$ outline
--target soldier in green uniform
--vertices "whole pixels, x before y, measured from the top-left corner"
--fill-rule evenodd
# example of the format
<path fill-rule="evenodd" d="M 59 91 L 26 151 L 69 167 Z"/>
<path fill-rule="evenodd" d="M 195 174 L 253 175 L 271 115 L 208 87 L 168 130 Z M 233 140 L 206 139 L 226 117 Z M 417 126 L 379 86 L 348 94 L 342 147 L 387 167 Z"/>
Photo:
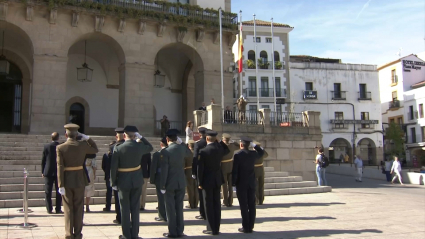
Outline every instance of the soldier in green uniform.
<path fill-rule="evenodd" d="M 140 220 L 139 219 L 140 198 L 142 190 L 143 178 L 143 174 L 140 166 L 142 155 L 152 152 L 153 148 L 152 145 L 138 133 L 136 126 L 126 126 L 124 129 L 124 135 L 125 141 L 123 144 L 116 146 L 112 157 L 111 174 L 111 180 L 112 186 L 116 191 L 118 188 L 118 193 L 121 209 L 121 222 L 123 235 L 119 237 L 125 239 L 138 238 Z M 130 213 L 131 215 L 131 223 L 130 220 Z"/>
<path fill-rule="evenodd" d="M 194 209 L 198 207 L 199 197 L 197 185 L 196 180 L 192 178 L 192 173 L 193 153 L 195 141 L 189 139 L 188 144 L 190 150 L 191 150 L 192 154 L 188 157 L 185 158 L 185 167 L 186 187 L 188 198 L 189 205 L 185 206 L 185 208 L 187 208 Z"/>
<path fill-rule="evenodd" d="M 161 193 L 165 194 L 166 211 L 168 224 L 168 233 L 164 233 L 163 236 L 172 238 L 184 236 L 183 231 L 184 231 L 183 210 L 183 199 L 184 201 L 186 183 L 184 170 L 185 162 L 184 158 L 190 156 L 191 152 L 187 146 L 182 143 L 181 139 L 176 136 L 180 132 L 175 129 L 171 129 L 166 132 L 168 147 L 164 149 L 168 154 L 163 156 L 163 161 L 161 165 L 161 179 L 160 183 L 161 187 Z"/>
<path fill-rule="evenodd" d="M 256 204 L 259 205 L 263 205 L 264 199 L 264 179 L 265 175 L 263 163 L 264 159 L 268 157 L 268 153 L 264 150 L 263 149 L 264 153 L 263 156 L 255 160 L 254 170 L 255 174 L 256 182 Z M 255 141 L 254 144 L 260 146 L 262 145 L 260 143 Z"/>
<path fill-rule="evenodd" d="M 163 160 L 163 155 L 167 153 L 164 149 L 168 146 L 166 138 L 165 137 L 160 140 L 160 145 L 161 149 L 154 153 L 152 159 L 151 169 L 150 176 L 150 182 L 151 184 L 155 184 L 157 197 L 158 201 L 158 217 L 154 217 L 156 221 L 167 221 L 164 197 L 160 190 L 161 168 L 161 164 Z"/>
<path fill-rule="evenodd" d="M 240 148 L 238 143 L 231 141 L 233 142 L 230 141 L 231 137 L 228 133 L 223 133 L 222 137 L 222 141 L 227 145 L 230 151 L 229 153 L 224 156 L 221 162 L 221 167 L 224 179 L 224 183 L 222 187 L 223 193 L 223 206 L 231 207 L 233 204 L 233 195 L 232 178 L 233 158 L 234 152 L 240 149 Z"/>

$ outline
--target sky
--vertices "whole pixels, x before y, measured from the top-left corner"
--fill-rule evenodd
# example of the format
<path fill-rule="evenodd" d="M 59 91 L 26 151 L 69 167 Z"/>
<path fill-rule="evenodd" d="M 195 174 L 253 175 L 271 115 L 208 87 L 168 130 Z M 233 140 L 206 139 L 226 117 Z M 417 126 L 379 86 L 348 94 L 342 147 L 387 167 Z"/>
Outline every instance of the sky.
<path fill-rule="evenodd" d="M 257 19 L 268 21 L 273 17 L 275 22 L 287 24 L 295 28 L 289 33 L 290 55 L 308 55 L 320 57 L 341 59 L 343 63 L 349 63 L 381 65 L 395 60 L 399 58 L 397 53 L 401 50 L 401 56 L 420 53 L 425 51 L 425 0 L 232 0 L 232 12 L 237 13 L 242 10 L 242 21 L 252 20 L 255 13 Z"/>

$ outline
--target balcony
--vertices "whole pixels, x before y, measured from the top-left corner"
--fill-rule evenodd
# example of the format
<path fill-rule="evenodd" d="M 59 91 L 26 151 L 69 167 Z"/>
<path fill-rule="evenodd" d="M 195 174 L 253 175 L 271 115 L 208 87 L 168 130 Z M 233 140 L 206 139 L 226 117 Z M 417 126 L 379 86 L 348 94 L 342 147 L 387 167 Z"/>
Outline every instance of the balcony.
<path fill-rule="evenodd" d="M 317 99 L 317 91 L 309 90 L 305 90 L 307 91 L 303 91 L 303 99 L 306 100 L 313 100 Z"/>
<path fill-rule="evenodd" d="M 244 61 L 244 68 L 247 69 L 256 69 L 257 65 L 258 67 L 258 69 L 262 69 L 271 70 L 273 69 L 273 61 L 265 61 L 262 59 L 258 59 L 257 64 L 252 60 L 248 60 Z M 284 68 L 285 62 L 277 61 L 275 61 L 275 70 L 281 70 Z"/>
<path fill-rule="evenodd" d="M 332 95 L 332 100 L 346 100 L 346 91 L 331 91 Z"/>
<path fill-rule="evenodd" d="M 392 110 L 396 110 L 396 109 L 400 108 L 400 101 L 398 100 L 392 100 L 394 101 L 390 101 L 389 104 L 389 109 Z"/>
<path fill-rule="evenodd" d="M 358 100 L 372 100 L 371 96 L 371 92 L 358 92 Z"/>
<path fill-rule="evenodd" d="M 335 130 L 342 129 L 347 129 L 349 128 L 349 124 L 339 123 L 336 123 L 332 124 L 332 129 L 337 129 Z"/>
<path fill-rule="evenodd" d="M 259 88 L 260 95 L 258 96 L 263 97 L 274 97 L 274 93 L 273 95 L 274 89 L 272 88 Z M 244 89 L 243 92 L 247 97 L 257 97 L 257 90 L 255 89 L 247 88 L 249 89 Z M 286 89 L 276 89 L 276 97 L 281 97 L 286 98 Z"/>

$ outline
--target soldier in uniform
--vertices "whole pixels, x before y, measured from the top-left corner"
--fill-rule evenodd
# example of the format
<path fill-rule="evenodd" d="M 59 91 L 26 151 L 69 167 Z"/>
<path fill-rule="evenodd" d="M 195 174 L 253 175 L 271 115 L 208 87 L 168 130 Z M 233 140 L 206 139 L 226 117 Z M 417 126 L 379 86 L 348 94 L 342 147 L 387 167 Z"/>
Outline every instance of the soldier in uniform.
<path fill-rule="evenodd" d="M 222 141 L 226 144 L 230 152 L 224 156 L 221 162 L 221 167 L 224 180 L 224 183 L 222 188 L 223 190 L 223 206 L 231 207 L 233 203 L 233 195 L 232 178 L 233 156 L 235 151 L 239 150 L 239 145 L 235 142 L 230 142 L 230 141 L 231 136 L 227 133 L 223 133 L 222 137 Z"/>
<path fill-rule="evenodd" d="M 116 143 L 111 145 L 109 149 L 110 149 L 111 155 L 110 163 L 108 171 L 109 177 L 110 179 L 110 171 L 112 163 L 112 158 L 114 151 L 115 146 L 117 146 L 122 144 L 125 142 L 124 135 L 124 128 L 120 127 L 122 128 L 117 128 L 115 129 L 116 135 Z M 117 190 L 113 190 L 115 203 L 115 207 L 116 219 L 112 221 L 114 222 L 112 223 L 121 224 L 121 209 L 119 201 L 118 191 Z M 109 185 L 111 185 L 111 182 L 109 182 Z"/>
<path fill-rule="evenodd" d="M 189 205 L 185 206 L 187 208 L 194 209 L 198 207 L 199 197 L 199 193 L 198 195 L 196 180 L 192 178 L 192 173 L 193 153 L 195 141 L 189 139 L 188 144 L 190 150 L 191 150 L 192 154 L 188 157 L 185 158 L 185 167 L 186 187 L 188 198 Z"/>
<path fill-rule="evenodd" d="M 140 200 L 141 201 L 140 204 L 141 205 L 140 209 L 141 211 L 145 210 L 146 199 L 147 193 L 147 185 L 150 179 L 151 158 L 151 154 L 149 153 L 142 155 L 141 164 L 142 170 L 144 178 L 144 182 L 142 186 L 142 192 Z"/>
<path fill-rule="evenodd" d="M 263 163 L 264 159 L 268 157 L 268 153 L 264 150 L 263 149 L 264 152 L 263 156 L 255 160 L 254 170 L 255 174 L 256 182 L 256 205 L 263 205 L 264 199 L 264 179 L 265 175 Z M 254 145 L 261 146 L 262 145 L 258 142 L 254 141 Z"/>
<path fill-rule="evenodd" d="M 198 156 L 200 149 L 204 148 L 207 144 L 206 139 L 206 133 L 207 129 L 203 127 L 199 127 L 198 130 L 201 136 L 201 139 L 195 143 L 194 148 L 193 154 L 192 173 L 192 177 L 193 179 L 197 179 L 198 161 Z M 206 220 L 204 204 L 203 199 L 203 194 L 201 189 L 198 189 L 199 201 L 199 209 L 200 215 L 199 215 L 194 218 L 202 220 Z M 199 186 L 199 182 L 198 180 L 198 184 Z"/>
<path fill-rule="evenodd" d="M 255 175 L 254 168 L 255 160 L 260 158 L 263 156 L 264 152 L 262 148 L 252 143 L 251 139 L 247 137 L 241 137 L 240 147 L 241 149 L 239 152 L 235 153 L 234 157 L 232 175 L 232 183 L 236 188 L 237 196 L 239 201 L 242 219 L 242 228 L 237 229 L 239 232 L 248 233 L 252 233 L 254 226 L 256 214 L 255 197 Z M 254 151 L 249 150 L 250 146 L 256 150 Z"/>
<path fill-rule="evenodd" d="M 87 136 L 83 134 L 78 133 L 79 126 L 74 124 L 65 125 L 67 141 L 62 144 L 57 146 L 57 172 L 59 192 L 61 194 L 64 208 L 65 228 L 65 239 L 78 239 L 82 238 L 83 217 L 84 201 L 84 195 L 85 187 L 89 183 L 87 175 L 84 170 L 86 154 L 94 154 L 98 153 L 98 149 L 94 141 Z M 77 141 L 76 139 L 78 135 L 82 136 L 83 141 Z"/>
<path fill-rule="evenodd" d="M 185 185 L 186 187 L 184 170 L 185 162 L 184 158 L 190 156 L 191 152 L 187 146 L 182 143 L 181 139 L 176 136 L 180 132 L 175 129 L 171 129 L 166 132 L 168 147 L 164 149 L 164 154 L 163 161 L 161 165 L 161 179 L 160 183 L 161 187 L 161 193 L 163 193 L 165 197 L 165 201 L 168 226 L 168 233 L 164 233 L 163 236 L 172 238 L 184 236 L 183 231 L 184 231 L 183 210 L 183 202 L 185 194 Z"/>
<path fill-rule="evenodd" d="M 160 188 L 161 172 L 161 164 L 163 159 L 164 149 L 168 146 L 166 138 L 165 137 L 160 140 L 160 145 L 161 149 L 154 153 L 152 159 L 151 169 L 150 174 L 150 182 L 151 184 L 155 184 L 157 197 L 158 201 L 158 217 L 154 217 L 156 221 L 167 221 L 165 205 L 164 196 L 161 192 Z"/>
<path fill-rule="evenodd" d="M 138 129 L 134 126 L 126 126 L 124 129 L 124 134 L 125 142 L 115 147 L 112 158 L 111 173 L 111 179 L 112 187 L 118 191 L 119 200 L 121 208 L 121 215 L 122 235 L 119 237 L 125 239 L 138 238 L 140 221 L 139 218 L 140 198 L 142 190 L 143 176 L 140 163 L 143 155 L 152 151 L 153 149 L 152 145 L 138 133 Z"/>

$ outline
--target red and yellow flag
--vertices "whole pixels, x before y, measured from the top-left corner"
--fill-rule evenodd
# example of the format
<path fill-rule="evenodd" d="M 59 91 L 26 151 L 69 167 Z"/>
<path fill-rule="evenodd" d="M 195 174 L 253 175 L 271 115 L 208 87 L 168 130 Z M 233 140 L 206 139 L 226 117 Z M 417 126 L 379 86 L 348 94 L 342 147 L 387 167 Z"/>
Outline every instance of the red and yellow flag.
<path fill-rule="evenodd" d="M 242 63 L 243 57 L 243 42 L 242 25 L 242 21 L 240 24 L 239 42 L 239 57 L 238 68 L 239 66 L 238 72 L 241 73 L 243 69 L 243 61 Z"/>

